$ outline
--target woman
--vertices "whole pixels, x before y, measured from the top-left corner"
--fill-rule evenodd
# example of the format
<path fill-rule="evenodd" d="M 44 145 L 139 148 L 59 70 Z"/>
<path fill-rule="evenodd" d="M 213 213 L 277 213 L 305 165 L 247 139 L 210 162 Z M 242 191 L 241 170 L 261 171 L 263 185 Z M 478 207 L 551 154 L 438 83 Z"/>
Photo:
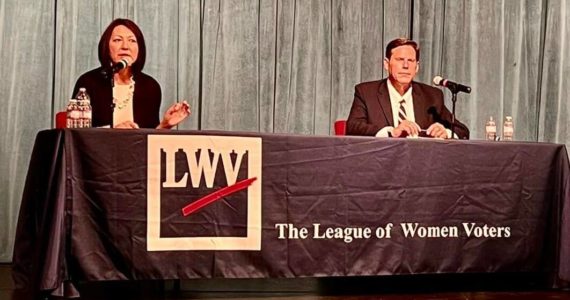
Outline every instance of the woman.
<path fill-rule="evenodd" d="M 101 66 L 80 76 L 74 87 L 73 96 L 77 94 L 80 88 L 84 87 L 90 96 L 92 108 L 92 127 L 134 128 L 172 128 L 190 115 L 189 105 L 185 101 L 172 105 L 165 113 L 162 120 L 159 119 L 159 114 L 161 102 L 161 87 L 155 79 L 146 74 L 142 73 L 146 57 L 146 49 L 144 38 L 140 29 L 133 21 L 126 19 L 115 19 L 106 29 L 100 39 L 98 49 L 98 55 Z M 127 66 L 117 71 L 112 67 L 118 65 L 122 61 L 127 62 Z"/>

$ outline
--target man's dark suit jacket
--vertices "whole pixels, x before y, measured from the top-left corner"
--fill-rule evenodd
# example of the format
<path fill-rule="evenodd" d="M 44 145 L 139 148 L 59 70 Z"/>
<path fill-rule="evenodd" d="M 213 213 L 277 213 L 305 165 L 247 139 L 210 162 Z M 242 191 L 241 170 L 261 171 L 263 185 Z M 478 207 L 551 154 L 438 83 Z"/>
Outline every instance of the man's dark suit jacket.
<path fill-rule="evenodd" d="M 382 80 L 362 83 L 356 85 L 354 99 L 348 119 L 346 131 L 348 135 L 361 135 L 374 136 L 378 131 L 387 126 L 394 126 L 392 109 L 389 95 L 387 79 Z M 440 123 L 446 128 L 451 129 L 451 113 L 444 105 L 443 94 L 441 90 L 422 83 L 412 82 L 412 92 L 415 120 L 418 125 L 423 129 L 427 129 L 430 125 L 436 122 Z M 455 120 L 454 132 L 461 139 L 469 139 L 469 130 L 465 125 Z"/>
<path fill-rule="evenodd" d="M 101 68 L 97 68 L 86 73 L 80 76 L 75 85 L 72 96 L 74 98 L 81 86 L 85 88 L 90 97 L 92 108 L 92 127 L 99 127 L 111 125 L 112 121 L 112 106 L 113 98 L 111 81 L 101 74 Z M 138 124 L 140 128 L 156 128 L 160 122 L 161 88 L 157 81 L 153 78 L 143 73 L 132 75 L 135 82 L 135 88 L 133 96 L 133 110 L 134 122 Z"/>

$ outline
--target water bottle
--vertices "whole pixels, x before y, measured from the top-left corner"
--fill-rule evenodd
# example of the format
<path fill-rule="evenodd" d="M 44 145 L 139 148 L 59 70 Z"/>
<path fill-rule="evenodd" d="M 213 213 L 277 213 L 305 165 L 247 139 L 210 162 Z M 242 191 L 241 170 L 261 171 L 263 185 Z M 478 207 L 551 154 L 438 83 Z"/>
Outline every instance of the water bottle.
<path fill-rule="evenodd" d="M 506 116 L 503 127 L 503 140 L 506 141 L 513 141 L 514 129 L 512 118 L 511 116 Z"/>
<path fill-rule="evenodd" d="M 486 123 L 485 129 L 486 133 L 486 140 L 492 141 L 496 140 L 496 124 L 492 116 L 491 115 L 489 119 Z"/>
<path fill-rule="evenodd" d="M 78 103 L 79 117 L 79 128 L 90 128 L 92 121 L 92 108 L 91 108 L 89 95 L 87 93 L 85 88 L 81 87 L 77 95 L 76 94 L 76 99 Z"/>
<path fill-rule="evenodd" d="M 87 128 L 91 128 L 92 126 L 92 106 L 91 106 L 89 97 L 83 101 L 85 102 L 84 106 L 84 110 L 83 112 L 84 120 L 84 127 Z"/>
<path fill-rule="evenodd" d="M 67 115 L 66 118 L 66 128 L 78 128 L 79 112 L 78 107 L 76 99 L 70 99 L 66 108 Z"/>
<path fill-rule="evenodd" d="M 83 116 L 84 106 L 84 100 L 82 100 L 76 99 L 77 103 L 78 117 L 77 124 L 77 128 L 84 128 L 84 120 Z"/>

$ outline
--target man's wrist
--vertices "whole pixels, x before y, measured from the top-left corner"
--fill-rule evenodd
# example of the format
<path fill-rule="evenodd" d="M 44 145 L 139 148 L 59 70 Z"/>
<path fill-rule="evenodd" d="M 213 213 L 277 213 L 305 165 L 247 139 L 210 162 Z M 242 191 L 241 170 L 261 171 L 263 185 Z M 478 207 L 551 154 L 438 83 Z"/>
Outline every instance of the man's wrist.
<path fill-rule="evenodd" d="M 390 137 L 392 136 L 392 132 L 394 128 L 395 127 L 388 126 L 383 128 L 376 133 L 375 137 Z"/>

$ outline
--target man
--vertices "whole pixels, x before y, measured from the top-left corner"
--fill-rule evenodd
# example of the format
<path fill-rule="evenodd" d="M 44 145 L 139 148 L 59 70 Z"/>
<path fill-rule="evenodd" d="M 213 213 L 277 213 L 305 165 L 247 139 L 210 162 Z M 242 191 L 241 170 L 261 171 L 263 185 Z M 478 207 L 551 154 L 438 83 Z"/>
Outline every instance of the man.
<path fill-rule="evenodd" d="M 420 49 L 415 41 L 399 38 L 388 43 L 383 64 L 388 73 L 388 78 L 378 81 L 367 82 L 358 84 L 355 88 L 355 95 L 347 123 L 347 135 L 365 135 L 383 137 L 427 136 L 446 139 L 451 137 L 451 124 L 452 116 L 450 112 L 444 105 L 443 94 L 441 90 L 412 80 L 419 70 Z M 454 134 L 461 139 L 469 139 L 469 131 L 467 127 L 456 120 L 454 127 Z"/>

